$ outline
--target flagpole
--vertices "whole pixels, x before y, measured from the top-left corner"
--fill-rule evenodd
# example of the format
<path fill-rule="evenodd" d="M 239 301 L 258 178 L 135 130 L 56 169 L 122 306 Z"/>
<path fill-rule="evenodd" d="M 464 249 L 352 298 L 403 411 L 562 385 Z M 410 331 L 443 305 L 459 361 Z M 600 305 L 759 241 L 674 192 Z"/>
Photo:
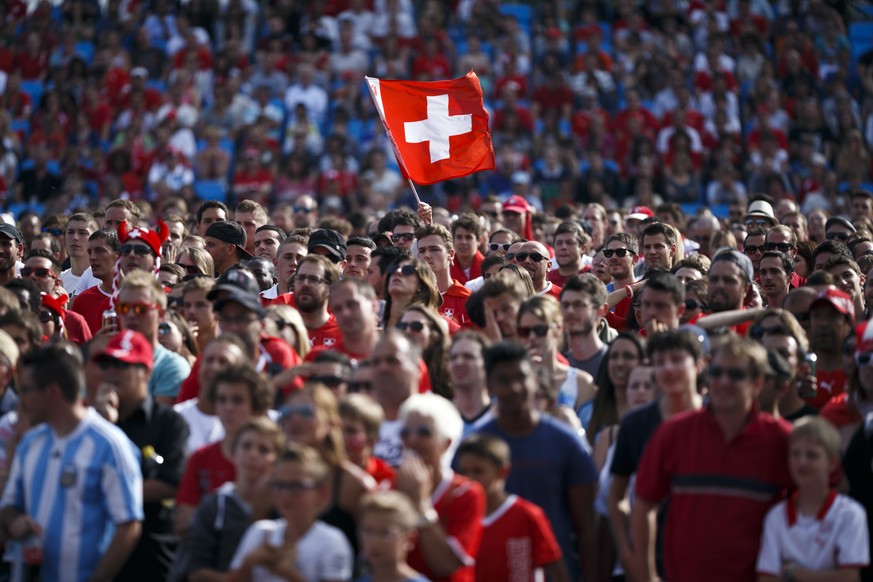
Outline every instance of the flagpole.
<path fill-rule="evenodd" d="M 418 194 L 414 183 L 411 178 L 407 177 L 407 179 L 408 183 L 411 188 L 415 198 L 418 205 L 421 205 L 421 200 Z"/>

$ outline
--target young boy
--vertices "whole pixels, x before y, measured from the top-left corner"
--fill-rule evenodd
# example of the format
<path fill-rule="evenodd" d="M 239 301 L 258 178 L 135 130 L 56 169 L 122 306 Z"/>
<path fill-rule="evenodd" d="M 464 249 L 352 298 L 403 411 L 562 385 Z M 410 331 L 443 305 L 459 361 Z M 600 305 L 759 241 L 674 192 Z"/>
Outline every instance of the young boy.
<path fill-rule="evenodd" d="M 869 564 L 868 532 L 865 511 L 861 505 L 848 497 L 837 493 L 830 487 L 829 478 L 839 462 L 840 434 L 826 421 L 818 417 L 807 417 L 798 421 L 790 437 L 789 450 L 789 470 L 797 490 L 788 500 L 780 502 L 768 512 L 765 522 L 762 542 L 757 562 L 758 582 L 785 580 L 859 580 L 860 569 Z"/>
<path fill-rule="evenodd" d="M 549 522 L 539 507 L 505 491 L 505 481 L 510 469 L 510 454 L 508 445 L 500 438 L 477 432 L 464 440 L 459 447 L 455 458 L 460 473 L 483 486 L 487 496 L 486 516 L 483 520 L 484 529 L 476 564 L 476 580 L 480 582 L 533 579 L 538 569 L 544 568 L 553 582 L 569 581 L 569 575 Z"/>
<path fill-rule="evenodd" d="M 407 565 L 407 557 L 410 549 L 414 543 L 419 516 L 412 503 L 407 496 L 396 491 L 381 491 L 369 495 L 362 500 L 358 516 L 359 523 L 358 532 L 361 542 L 361 555 L 366 557 L 369 574 L 357 579 L 357 582 L 428 582 L 426 578 Z"/>

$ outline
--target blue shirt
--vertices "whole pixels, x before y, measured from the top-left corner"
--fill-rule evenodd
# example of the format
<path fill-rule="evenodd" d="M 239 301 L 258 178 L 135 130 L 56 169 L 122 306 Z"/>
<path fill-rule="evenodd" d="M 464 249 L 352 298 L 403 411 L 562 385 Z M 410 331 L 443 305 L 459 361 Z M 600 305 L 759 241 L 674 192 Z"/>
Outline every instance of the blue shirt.
<path fill-rule="evenodd" d="M 519 437 L 508 435 L 502 431 L 494 420 L 482 426 L 478 431 L 499 437 L 509 445 L 511 456 L 511 468 L 506 483 L 506 492 L 515 494 L 539 506 L 546 513 L 571 573 L 580 571 L 577 548 L 574 542 L 575 530 L 567 494 L 570 487 L 597 483 L 598 477 L 597 471 L 579 436 L 564 424 L 546 415 L 542 415 L 536 428 L 527 435 Z"/>
<path fill-rule="evenodd" d="M 104 419 L 94 409 L 89 409 L 73 433 L 61 438 L 46 424 L 39 425 L 26 433 L 18 447 L 2 499 L 2 507 L 13 506 L 21 513 L 29 515 L 43 527 L 41 577 L 47 581 L 74 582 L 87 580 L 93 573 L 106 551 L 117 524 L 143 520 L 142 481 L 138 451 L 121 430 Z"/>
<path fill-rule="evenodd" d="M 154 348 L 154 368 L 148 385 L 149 395 L 154 396 L 168 396 L 177 397 L 182 383 L 189 375 L 191 371 L 190 365 L 186 359 L 177 353 L 169 351 L 158 343 Z"/>

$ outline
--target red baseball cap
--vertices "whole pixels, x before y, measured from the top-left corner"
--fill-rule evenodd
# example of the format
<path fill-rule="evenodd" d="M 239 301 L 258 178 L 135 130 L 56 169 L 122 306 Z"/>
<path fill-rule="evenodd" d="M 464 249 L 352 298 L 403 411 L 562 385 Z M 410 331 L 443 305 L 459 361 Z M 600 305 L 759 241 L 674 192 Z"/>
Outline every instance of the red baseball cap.
<path fill-rule="evenodd" d="M 849 317 L 853 324 L 855 320 L 855 313 L 853 300 L 846 292 L 836 288 L 832 287 L 819 292 L 809 306 L 810 311 L 818 305 L 824 304 L 828 305 L 839 313 Z"/>
<path fill-rule="evenodd" d="M 139 332 L 127 329 L 112 337 L 102 351 L 97 355 L 95 359 L 114 359 L 129 364 L 146 366 L 150 372 L 153 368 L 154 361 L 152 344 Z"/>
<path fill-rule="evenodd" d="M 649 207 L 645 206 L 636 206 L 631 208 L 626 218 L 628 220 L 642 220 L 653 217 L 654 213 Z"/>
<path fill-rule="evenodd" d="M 527 213 L 530 212 L 530 207 L 527 201 L 521 196 L 514 195 L 509 197 L 503 204 L 502 209 L 505 212 Z"/>
<path fill-rule="evenodd" d="M 867 320 L 859 324 L 856 329 L 856 341 L 855 352 L 873 352 L 873 325 L 871 325 L 871 321 Z"/>

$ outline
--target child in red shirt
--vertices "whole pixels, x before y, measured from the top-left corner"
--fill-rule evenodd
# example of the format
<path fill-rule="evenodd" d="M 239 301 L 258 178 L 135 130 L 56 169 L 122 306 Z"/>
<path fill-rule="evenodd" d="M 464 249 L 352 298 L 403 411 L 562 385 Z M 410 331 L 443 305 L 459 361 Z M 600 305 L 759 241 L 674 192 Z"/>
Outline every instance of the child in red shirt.
<path fill-rule="evenodd" d="M 508 445 L 502 439 L 482 433 L 472 435 L 462 442 L 457 451 L 455 461 L 460 473 L 481 485 L 486 493 L 486 516 L 483 520 L 484 529 L 475 568 L 477 582 L 486 582 L 496 580 L 539 580 L 538 571 L 544 569 L 553 582 L 569 581 L 569 574 L 550 524 L 543 511 L 536 505 L 515 496 L 506 494 L 505 481 L 510 469 L 510 454 Z"/>

